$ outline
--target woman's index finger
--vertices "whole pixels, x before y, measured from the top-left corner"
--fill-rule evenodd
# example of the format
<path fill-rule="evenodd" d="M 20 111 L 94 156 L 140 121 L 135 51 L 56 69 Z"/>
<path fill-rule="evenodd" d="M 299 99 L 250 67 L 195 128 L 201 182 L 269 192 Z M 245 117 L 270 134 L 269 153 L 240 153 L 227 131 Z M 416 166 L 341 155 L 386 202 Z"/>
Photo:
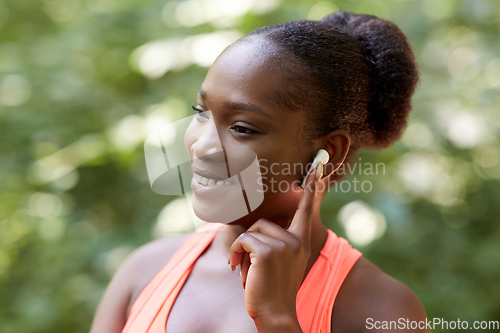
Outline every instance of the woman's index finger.
<path fill-rule="evenodd" d="M 288 231 L 303 241 L 307 241 L 310 242 L 311 225 L 314 201 L 316 193 L 317 181 L 323 175 L 323 164 L 320 162 L 316 170 L 313 170 L 309 175 L 307 181 L 296 211 Z M 317 172 L 321 173 L 317 179 L 317 173 Z"/>

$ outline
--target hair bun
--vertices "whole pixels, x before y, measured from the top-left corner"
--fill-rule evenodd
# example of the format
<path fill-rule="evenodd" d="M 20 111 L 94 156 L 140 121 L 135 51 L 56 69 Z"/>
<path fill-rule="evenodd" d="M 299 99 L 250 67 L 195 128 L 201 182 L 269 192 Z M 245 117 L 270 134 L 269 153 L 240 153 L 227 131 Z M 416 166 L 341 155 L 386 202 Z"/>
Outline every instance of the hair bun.
<path fill-rule="evenodd" d="M 334 26 L 357 40 L 370 68 L 370 79 L 371 97 L 369 105 L 369 116 L 368 123 L 370 135 L 363 141 L 363 146 L 374 148 L 384 148 L 391 145 L 400 138 L 407 125 L 407 118 L 411 108 L 411 99 L 418 81 L 418 70 L 412 48 L 403 32 L 393 23 L 372 15 L 351 13 L 339 11 L 324 17 L 320 22 Z"/>

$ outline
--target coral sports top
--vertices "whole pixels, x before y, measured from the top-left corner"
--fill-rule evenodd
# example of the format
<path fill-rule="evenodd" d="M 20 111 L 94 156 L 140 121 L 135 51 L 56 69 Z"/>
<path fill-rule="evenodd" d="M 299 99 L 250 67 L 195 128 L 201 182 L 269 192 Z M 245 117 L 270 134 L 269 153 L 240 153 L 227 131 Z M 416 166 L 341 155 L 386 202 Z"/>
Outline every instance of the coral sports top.
<path fill-rule="evenodd" d="M 188 277 L 197 259 L 212 241 L 217 233 L 225 225 L 218 223 L 210 223 L 203 226 L 193 233 L 171 259 L 152 279 L 141 292 L 132 307 L 127 321 L 122 333 L 166 333 L 166 324 L 168 316 L 176 298 Z M 328 229 L 328 238 L 318 258 L 313 265 L 299 289 L 296 301 L 297 314 L 300 325 L 304 333 L 329 333 L 331 329 L 331 315 L 335 299 L 342 284 L 352 267 L 362 254 L 351 246 L 344 238 L 339 237 L 332 231 Z"/>

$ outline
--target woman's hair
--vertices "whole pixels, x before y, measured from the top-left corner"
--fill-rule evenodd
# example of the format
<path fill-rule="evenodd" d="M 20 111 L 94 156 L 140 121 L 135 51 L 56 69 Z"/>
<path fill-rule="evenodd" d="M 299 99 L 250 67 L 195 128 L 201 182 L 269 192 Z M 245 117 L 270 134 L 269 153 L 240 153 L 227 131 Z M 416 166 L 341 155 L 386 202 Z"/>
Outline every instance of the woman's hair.
<path fill-rule="evenodd" d="M 302 20 L 262 27 L 251 32 L 237 42 L 248 41 L 254 38 L 263 38 L 274 47 L 262 48 L 273 64 L 281 69 L 283 85 L 278 92 L 277 101 L 291 110 L 302 110 L 306 112 L 302 131 L 307 142 L 339 129 L 348 131 L 351 139 L 351 147 L 345 162 L 349 162 L 360 147 L 379 149 L 389 147 L 400 138 L 407 125 L 407 118 L 411 108 L 411 99 L 418 81 L 418 70 L 412 48 L 403 32 L 393 23 L 371 15 L 349 13 L 340 11 L 331 14 L 318 21 Z M 331 180 L 337 180 L 342 177 L 331 176 Z"/>

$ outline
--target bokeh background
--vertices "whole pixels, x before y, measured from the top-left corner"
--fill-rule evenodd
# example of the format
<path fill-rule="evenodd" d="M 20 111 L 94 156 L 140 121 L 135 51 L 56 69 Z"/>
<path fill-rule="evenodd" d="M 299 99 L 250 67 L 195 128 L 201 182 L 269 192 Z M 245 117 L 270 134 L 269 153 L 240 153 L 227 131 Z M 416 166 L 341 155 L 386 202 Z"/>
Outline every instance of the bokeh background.
<path fill-rule="evenodd" d="M 322 217 L 327 226 L 348 240 L 376 265 L 414 290 L 425 306 L 429 318 L 452 320 L 500 320 L 500 2 L 491 0 L 360 1 L 264 0 L 46 0 L 0 0 L 0 333 L 37 332 L 88 332 L 99 300 L 115 271 L 134 249 L 154 239 L 172 236 L 191 227 L 182 223 L 186 198 L 161 196 L 151 191 L 145 166 L 143 144 L 148 135 L 162 125 L 192 114 L 191 105 L 196 105 L 196 93 L 212 61 L 224 47 L 255 28 L 293 20 L 318 19 L 336 10 L 373 14 L 394 22 L 407 34 L 415 50 L 422 77 L 415 98 L 408 128 L 403 138 L 387 150 L 360 150 L 357 158 L 363 171 L 366 163 L 384 163 L 385 168 L 376 175 L 355 172 L 344 179 L 350 183 L 368 181 L 372 191 L 331 191 L 322 205 Z"/>

